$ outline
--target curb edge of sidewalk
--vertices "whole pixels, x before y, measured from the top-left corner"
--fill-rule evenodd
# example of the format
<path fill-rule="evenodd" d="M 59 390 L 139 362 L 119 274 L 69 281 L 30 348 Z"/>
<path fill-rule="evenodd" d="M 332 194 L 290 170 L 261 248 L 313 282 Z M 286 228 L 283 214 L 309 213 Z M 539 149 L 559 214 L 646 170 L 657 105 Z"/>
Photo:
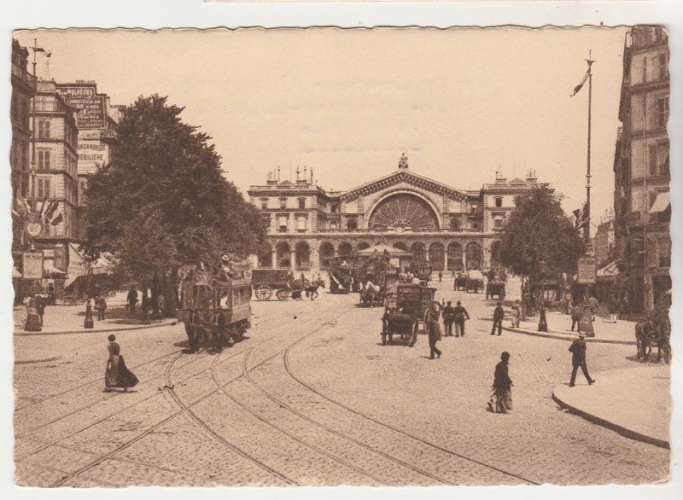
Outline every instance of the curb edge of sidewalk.
<path fill-rule="evenodd" d="M 50 332 L 24 332 L 14 333 L 13 336 L 39 336 L 62 335 L 85 334 L 132 331 L 156 328 L 170 326 L 174 326 L 180 322 L 177 320 L 167 321 L 155 324 L 138 325 L 127 327 L 117 327 L 101 329 L 83 330 L 85 329 L 77 330 L 60 331 Z"/>
<path fill-rule="evenodd" d="M 579 337 L 549 333 L 536 332 L 522 329 L 515 329 L 510 327 L 502 326 L 503 330 L 514 333 L 553 339 L 568 341 L 572 341 Z M 584 339 L 587 343 L 600 343 L 622 345 L 636 345 L 636 341 L 625 341 L 621 340 L 601 339 L 588 337 Z"/>
<path fill-rule="evenodd" d="M 593 423 L 604 427 L 614 431 L 628 438 L 647 443 L 661 448 L 670 449 L 670 443 L 666 441 L 629 429 L 620 425 L 587 412 L 567 403 L 558 397 L 553 388 L 552 398 L 559 406 Z"/>

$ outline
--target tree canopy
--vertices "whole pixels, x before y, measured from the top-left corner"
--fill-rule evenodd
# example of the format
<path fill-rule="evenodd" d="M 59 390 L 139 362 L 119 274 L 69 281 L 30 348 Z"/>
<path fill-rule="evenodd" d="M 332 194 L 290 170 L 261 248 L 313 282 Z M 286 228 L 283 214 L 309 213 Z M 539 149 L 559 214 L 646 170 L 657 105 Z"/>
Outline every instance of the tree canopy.
<path fill-rule="evenodd" d="M 532 190 L 529 196 L 520 198 L 520 203 L 512 213 L 508 222 L 504 228 L 499 248 L 499 259 L 516 274 L 536 280 L 546 277 L 554 277 L 563 272 L 572 273 L 576 271 L 577 262 L 583 251 L 583 243 L 571 220 L 565 214 L 561 207 L 559 197 L 545 185 Z"/>
<path fill-rule="evenodd" d="M 258 210 L 244 199 L 234 185 L 222 176 L 220 158 L 210 141 L 210 137 L 193 126 L 183 123 L 180 118 L 183 108 L 167 104 L 167 97 L 153 96 L 140 98 L 133 104 L 124 108 L 118 127 L 118 139 L 110 164 L 102 167 L 90 177 L 87 192 L 87 234 L 86 253 L 93 256 L 105 251 L 113 253 L 118 259 L 123 270 L 139 278 L 170 270 L 184 264 L 199 261 L 216 262 L 222 252 L 231 252 L 243 257 L 257 249 L 264 239 L 265 233 Z"/>

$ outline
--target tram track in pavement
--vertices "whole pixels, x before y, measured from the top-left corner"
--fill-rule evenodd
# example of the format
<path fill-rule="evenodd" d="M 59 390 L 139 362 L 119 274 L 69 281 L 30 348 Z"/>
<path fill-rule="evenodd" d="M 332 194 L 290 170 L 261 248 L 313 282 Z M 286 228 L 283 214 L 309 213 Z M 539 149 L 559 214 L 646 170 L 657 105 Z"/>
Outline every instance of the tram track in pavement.
<path fill-rule="evenodd" d="M 49 442 L 44 442 L 40 439 L 35 440 L 43 443 L 43 445 L 18 459 L 17 462 L 22 462 L 52 446 L 60 446 L 63 441 L 74 437 L 112 418 L 120 415 L 131 409 L 152 399 L 159 396 L 161 394 L 158 389 L 157 391 L 144 398 L 125 406 L 94 421 L 89 423 L 84 427 L 80 428 L 76 431 L 68 434 L 55 441 Z M 44 428 L 56 422 L 51 422 L 40 427 L 35 430 L 29 435 L 16 436 L 18 438 L 34 439 L 32 436 Z M 180 381 L 188 380 L 206 373 L 208 369 L 204 369 L 197 372 L 193 372 Z M 183 367 L 188 366 L 204 359 L 208 356 L 198 356 Z M 245 352 L 241 351 L 232 354 L 221 362 L 224 363 Z M 267 342 L 270 338 L 262 341 L 261 343 Z M 175 358 L 179 359 L 180 355 Z M 62 418 L 68 418 L 67 416 Z M 173 361 L 172 359 L 169 364 Z"/>
<path fill-rule="evenodd" d="M 173 387 L 175 385 L 170 379 L 170 371 L 175 363 L 182 355 L 182 350 L 180 354 L 167 365 L 164 376 L 165 376 L 167 383 L 164 389 L 171 394 L 171 398 L 180 409 L 150 427 L 134 438 L 101 455 L 84 466 L 75 471 L 64 476 L 50 485 L 50 487 L 58 487 L 63 486 L 68 482 L 86 472 L 89 471 L 145 438 L 162 426 L 181 415 L 188 413 L 195 406 L 217 393 L 220 389 L 215 389 L 189 404 L 185 404 L 176 399 L 177 395 Z M 282 350 L 263 360 L 251 369 L 255 369 L 280 354 Z M 271 336 L 251 348 L 253 350 L 259 345 L 263 344 L 270 340 L 276 338 L 276 336 Z M 207 372 L 212 367 L 210 367 L 188 377 L 189 378 L 198 376 Z M 221 364 L 238 355 L 246 353 L 240 351 L 239 353 L 235 353 L 225 360 L 221 361 Z M 288 478 L 284 478 L 285 483 L 297 485 L 296 483 Z M 223 385 L 228 385 L 241 376 L 241 374 L 227 382 Z M 193 419 L 198 425 L 203 426 L 201 419 L 197 420 Z M 279 478 L 279 474 L 276 470 L 273 475 Z M 267 321 L 280 321 L 280 319 L 275 318 Z M 104 421 L 111 417 L 111 415 L 101 420 Z M 81 430 L 73 435 L 77 435 L 84 430 Z M 316 318 L 308 321 L 319 321 Z M 246 458 L 250 456 L 240 454 Z M 251 460 L 258 464 L 258 460 Z M 151 398 L 158 395 L 156 392 Z M 218 357 L 211 363 L 213 364 L 218 358 Z"/>
<path fill-rule="evenodd" d="M 47 427 L 79 413 L 87 410 L 99 404 L 103 404 L 121 395 L 114 391 L 110 395 L 94 401 L 42 424 L 19 434 L 15 435 L 15 438 L 25 438 L 29 439 L 35 434 Z M 184 349 L 179 349 L 133 366 L 131 369 L 135 369 L 184 352 Z M 100 423 L 108 418 L 119 414 L 156 396 L 157 392 L 145 398 L 123 408 L 96 422 Z M 66 390 L 61 393 L 36 403 L 32 406 L 43 403 L 42 402 L 81 388 L 98 381 L 103 381 L 102 377 L 71 388 Z M 146 380 L 141 386 L 153 381 L 163 377 L 163 373 Z M 183 366 L 188 366 L 201 360 L 203 357 L 197 356 Z M 268 319 L 263 322 L 267 324 L 277 321 L 277 319 Z M 205 370 L 189 376 L 189 378 L 199 375 L 207 370 Z M 257 344 L 265 342 L 274 337 L 270 337 Z M 257 326 L 262 326 L 262 323 Z"/>
<path fill-rule="evenodd" d="M 359 417 L 423 445 L 440 452 L 490 470 L 521 482 L 525 484 L 536 485 L 540 485 L 541 483 L 512 472 L 502 469 L 496 466 L 452 450 L 426 440 L 416 435 L 380 420 L 359 410 L 351 407 L 319 391 L 314 387 L 299 377 L 293 372 L 289 358 L 291 350 L 303 340 L 303 338 L 298 341 L 287 348 L 283 354 L 283 363 L 285 371 L 290 378 L 308 391 L 336 406 Z M 454 484 L 449 481 L 448 484 Z"/>
<path fill-rule="evenodd" d="M 52 400 L 69 393 L 83 388 L 95 383 L 104 381 L 104 377 L 97 377 L 68 388 L 45 397 L 37 401 L 28 403 L 14 408 L 15 414 Z M 158 361 L 167 357 L 169 357 L 184 351 L 184 349 L 177 349 L 172 351 L 130 367 L 131 370 L 136 370 L 147 365 Z M 272 319 L 267 319 L 266 322 L 275 321 Z M 261 324 L 256 325 L 252 327 L 261 326 Z M 183 322 L 178 321 L 178 324 Z"/>
<path fill-rule="evenodd" d="M 98 377 L 71 387 L 62 391 L 50 395 L 38 401 L 32 402 L 15 408 L 14 411 L 17 413 L 44 403 L 69 393 L 83 388 L 95 383 L 104 381 L 104 377 Z M 182 351 L 182 349 L 178 349 L 130 367 L 131 370 L 134 370 L 178 353 Z"/>
<path fill-rule="evenodd" d="M 286 430 L 284 426 L 278 425 L 268 420 L 257 413 L 241 402 L 227 391 L 227 385 L 221 385 L 212 366 L 211 375 L 214 383 L 228 399 L 259 421 L 287 437 L 313 451 L 330 459 L 341 466 L 354 471 L 374 481 L 379 485 L 384 484 L 383 480 L 374 476 L 367 471 L 331 453 L 324 449 L 305 440 Z M 249 384 L 260 390 L 250 379 L 249 372 L 257 367 L 249 369 L 248 364 L 249 355 L 246 355 L 243 360 L 242 372 L 239 378 L 244 377 Z M 301 416 L 283 403 L 278 403 L 280 407 L 285 408 L 295 415 Z M 308 334 L 305 338 L 328 326 L 328 323 L 324 323 L 321 327 Z M 308 422 L 317 423 L 304 417 Z"/>

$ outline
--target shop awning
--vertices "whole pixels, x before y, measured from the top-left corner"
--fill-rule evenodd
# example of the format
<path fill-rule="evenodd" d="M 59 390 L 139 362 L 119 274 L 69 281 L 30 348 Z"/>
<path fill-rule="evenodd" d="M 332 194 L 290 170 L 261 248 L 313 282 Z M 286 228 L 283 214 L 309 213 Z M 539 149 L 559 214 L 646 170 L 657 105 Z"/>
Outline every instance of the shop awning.
<path fill-rule="evenodd" d="M 650 214 L 659 213 L 665 211 L 670 205 L 670 201 L 669 192 L 662 192 L 658 194 L 652 206 L 649 211 Z"/>
<path fill-rule="evenodd" d="M 612 261 L 607 264 L 601 268 L 597 270 L 596 277 L 599 278 L 615 278 L 619 275 L 619 271 L 618 266 L 616 261 Z"/>
<path fill-rule="evenodd" d="M 61 278 L 66 276 L 66 272 L 56 267 L 52 261 L 45 261 L 43 271 L 45 277 L 52 278 L 57 277 Z"/>

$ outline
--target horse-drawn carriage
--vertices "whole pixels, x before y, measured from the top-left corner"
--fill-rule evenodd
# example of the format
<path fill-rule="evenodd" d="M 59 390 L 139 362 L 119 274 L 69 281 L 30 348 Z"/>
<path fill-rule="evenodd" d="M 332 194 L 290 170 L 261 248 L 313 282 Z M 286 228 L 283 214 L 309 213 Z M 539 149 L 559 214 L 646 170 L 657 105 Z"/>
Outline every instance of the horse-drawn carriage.
<path fill-rule="evenodd" d="M 657 363 L 663 358 L 667 365 L 671 359 L 671 350 L 670 341 L 671 325 L 667 310 L 652 314 L 644 320 L 635 324 L 635 333 L 637 349 L 637 359 L 643 361 L 649 361 L 654 347 L 657 347 Z"/>
<path fill-rule="evenodd" d="M 250 326 L 250 317 L 251 281 L 247 272 L 225 274 L 215 270 L 211 271 L 204 266 L 185 265 L 179 271 L 180 278 L 177 316 L 178 320 L 184 323 L 191 350 L 195 351 L 202 343 L 219 351 L 228 339 L 234 343 L 242 340 L 244 334 Z"/>
<path fill-rule="evenodd" d="M 465 289 L 466 293 L 473 293 L 478 294 L 480 290 L 484 290 L 484 277 L 480 270 L 472 269 L 467 272 L 466 277 Z"/>
<path fill-rule="evenodd" d="M 360 282 L 360 305 L 363 306 L 375 307 L 384 305 L 387 297 L 390 294 L 395 293 L 398 282 L 398 269 L 392 268 L 388 268 L 377 271 L 371 275 L 366 275 L 364 280 Z"/>
<path fill-rule="evenodd" d="M 312 298 L 316 298 L 318 294 L 317 289 L 320 283 L 307 280 L 303 276 L 299 279 L 295 279 L 289 270 L 285 269 L 256 269 L 252 271 L 252 284 L 255 297 L 260 300 L 269 300 L 275 292 L 277 300 L 285 300 L 289 298 L 301 299 L 304 292 Z"/>
<path fill-rule="evenodd" d="M 467 282 L 467 276 L 465 273 L 459 272 L 455 275 L 454 282 L 454 290 L 458 291 L 462 291 L 466 290 Z"/>
<path fill-rule="evenodd" d="M 382 327 L 381 336 L 383 345 L 393 342 L 393 337 L 398 336 L 403 343 L 411 347 L 415 344 L 419 331 L 424 329 L 424 323 L 423 319 L 426 311 L 434 302 L 436 289 L 414 284 L 399 284 L 396 289 L 396 293 L 388 295 L 385 305 L 385 312 L 382 319 Z"/>
<path fill-rule="evenodd" d="M 331 260 L 329 270 L 328 268 L 330 287 L 330 293 L 348 293 L 351 291 L 353 284 L 353 268 L 348 259 L 340 257 Z"/>
<path fill-rule="evenodd" d="M 501 267 L 498 268 L 491 268 L 486 274 L 487 281 L 486 279 L 485 295 L 487 300 L 492 299 L 503 300 L 505 297 L 505 288 L 507 277 L 505 270 Z"/>

